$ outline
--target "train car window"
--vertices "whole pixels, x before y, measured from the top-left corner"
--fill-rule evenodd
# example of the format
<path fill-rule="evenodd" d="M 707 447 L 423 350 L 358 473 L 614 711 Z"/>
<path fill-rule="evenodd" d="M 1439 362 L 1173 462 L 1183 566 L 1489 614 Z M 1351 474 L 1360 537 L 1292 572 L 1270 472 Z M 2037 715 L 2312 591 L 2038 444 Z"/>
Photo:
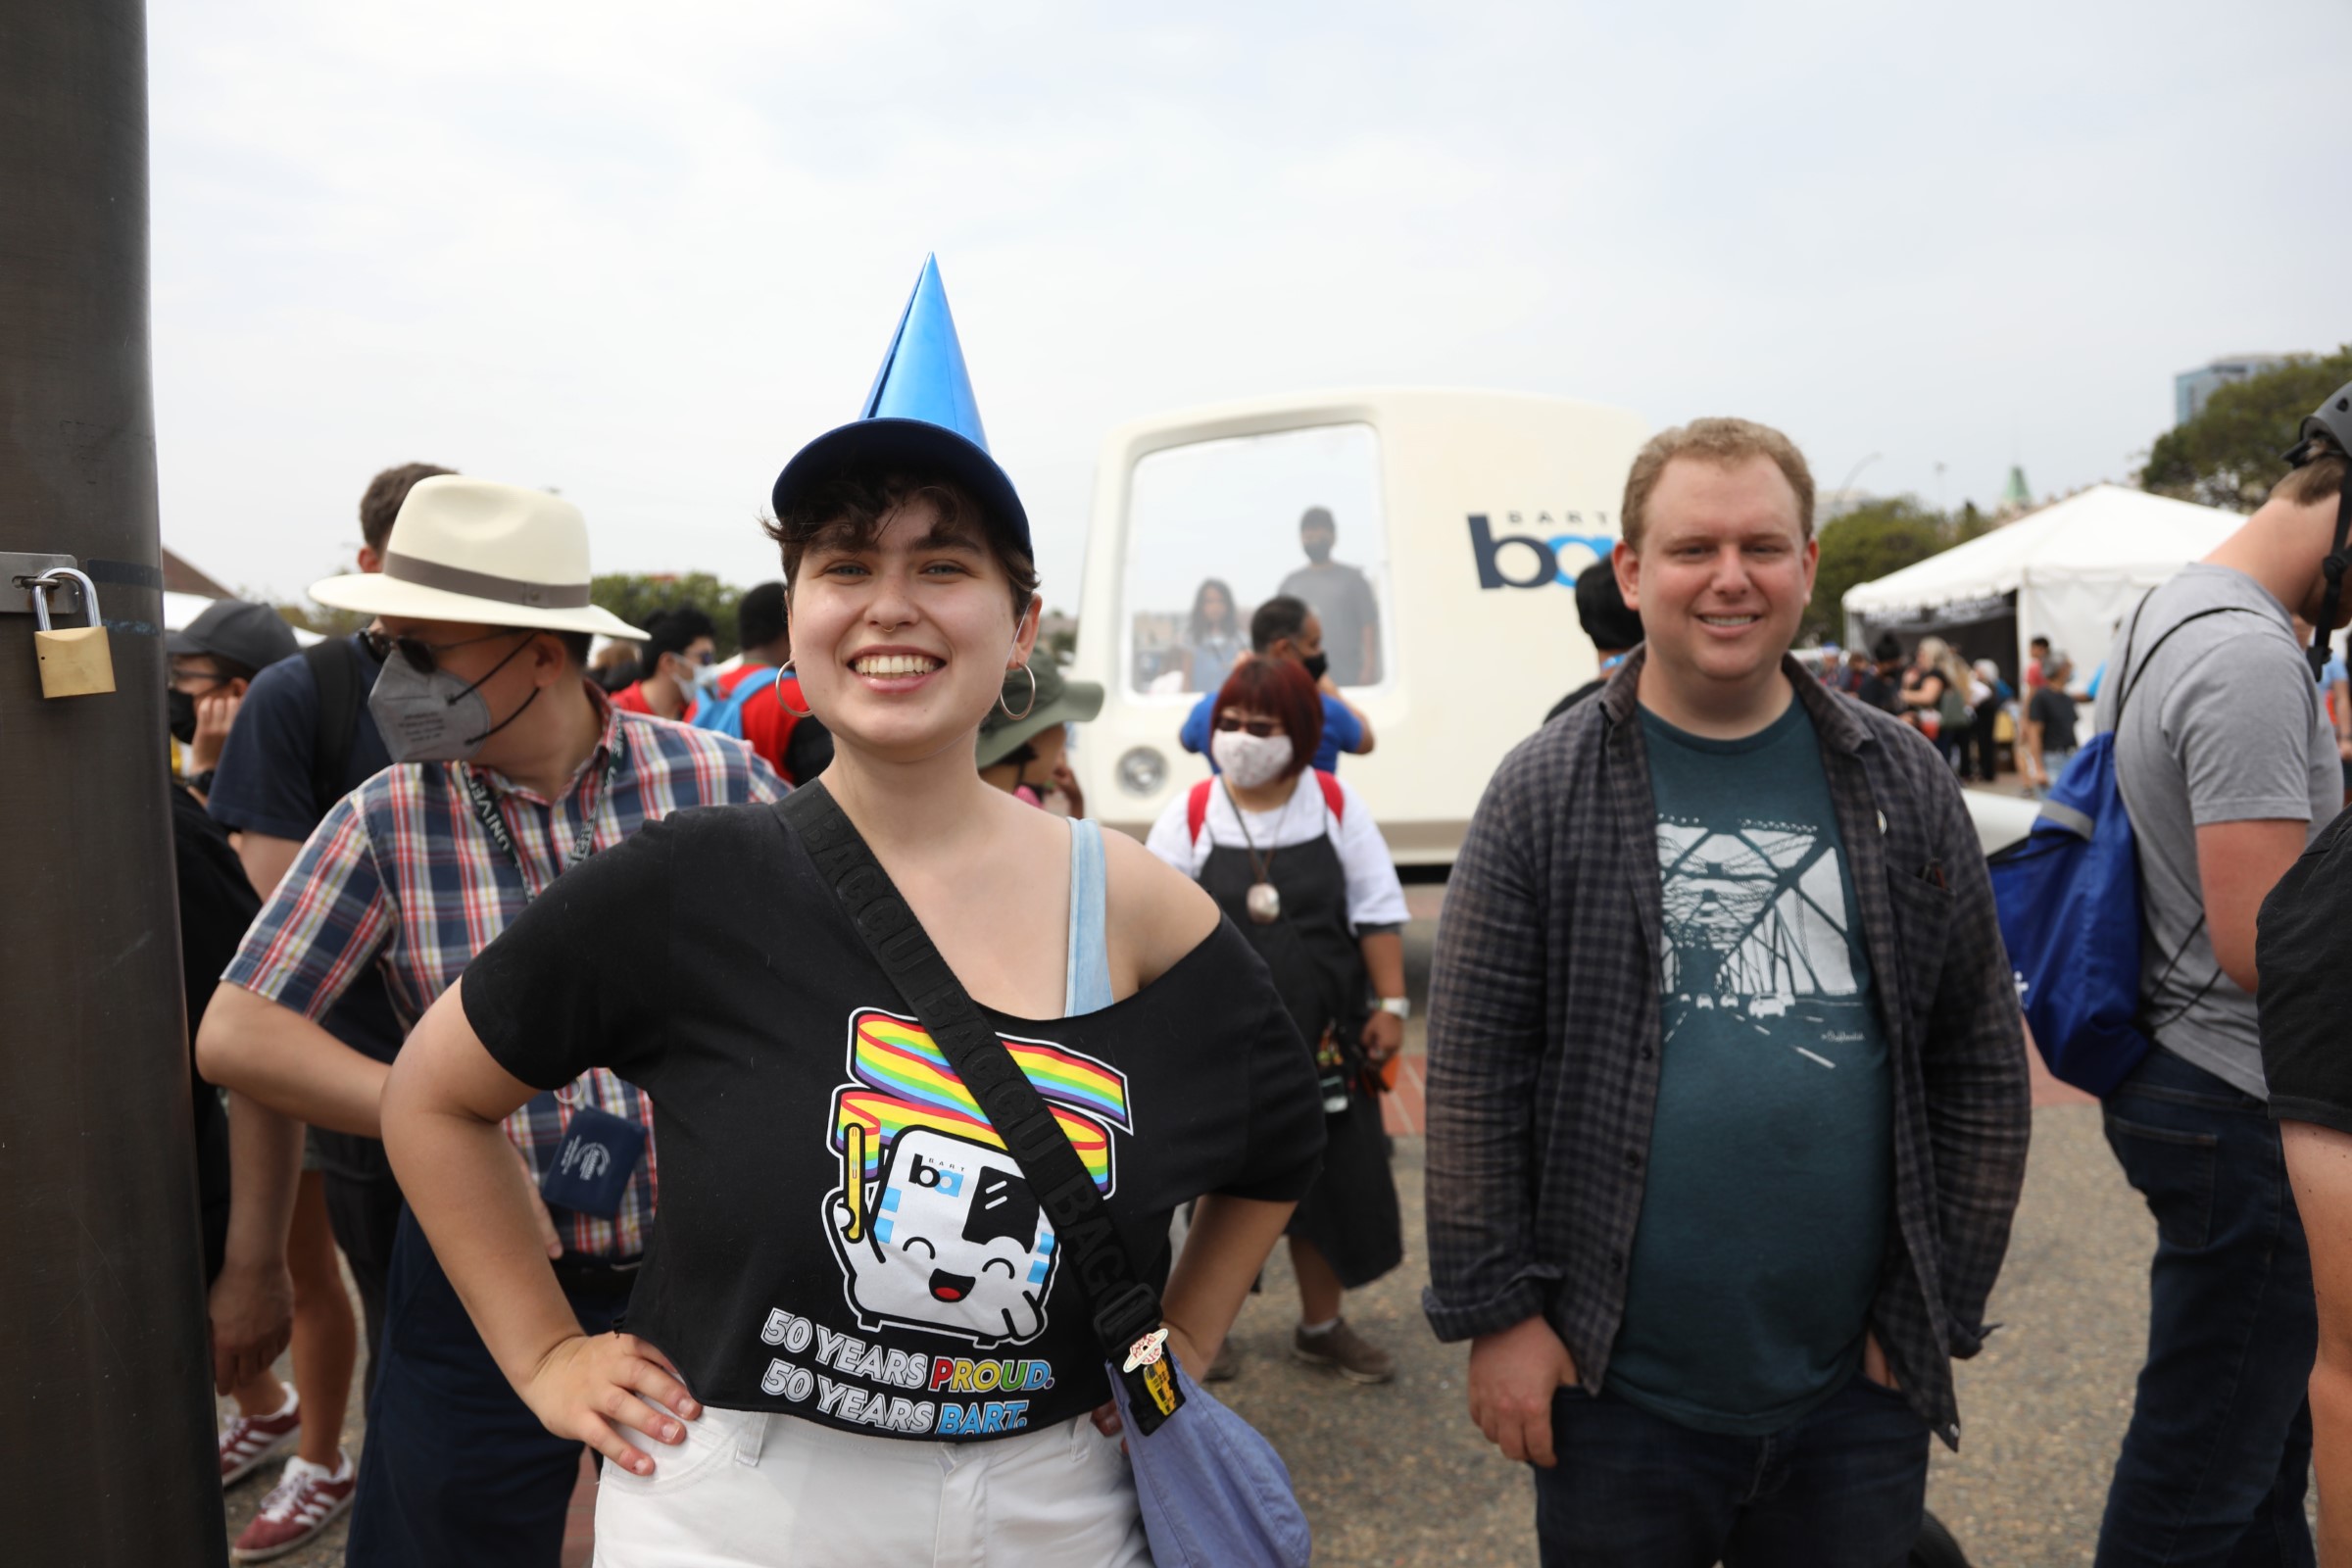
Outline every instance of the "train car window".
<path fill-rule="evenodd" d="M 1320 618 L 1331 676 L 1343 687 L 1382 686 L 1396 677 L 1378 439 L 1371 425 L 1351 422 L 1194 443 L 1150 453 L 1136 464 L 1131 477 L 1124 583 L 1125 663 L 1135 695 L 1179 700 L 1218 688 L 1235 660 L 1248 649 L 1250 617 L 1266 599 L 1285 593 L 1305 601 Z"/>

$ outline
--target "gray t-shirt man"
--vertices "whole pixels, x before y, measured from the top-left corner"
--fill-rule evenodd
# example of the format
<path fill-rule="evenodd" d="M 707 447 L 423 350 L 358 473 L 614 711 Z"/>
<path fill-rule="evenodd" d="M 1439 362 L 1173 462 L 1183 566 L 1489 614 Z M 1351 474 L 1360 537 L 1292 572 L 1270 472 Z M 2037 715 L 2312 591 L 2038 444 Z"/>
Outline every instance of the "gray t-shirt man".
<path fill-rule="evenodd" d="M 2115 728 L 2115 702 L 2130 689 L 2115 746 L 2119 783 L 2136 840 L 2144 916 L 2141 994 L 2156 1042 L 2251 1096 L 2266 1098 L 2255 999 L 2221 971 L 2205 926 L 2195 833 L 2202 826 L 2244 820 L 2301 820 L 2314 837 L 2338 809 L 2343 789 L 2334 741 L 2285 607 L 2252 578 L 2232 568 L 2194 563 L 2149 595 L 2135 620 L 2128 616 L 2110 651 L 2098 710 L 2099 728 Z M 2172 627 L 2180 626 L 2141 668 L 2136 651 L 2150 650 Z M 2250 612 L 2209 614 L 2183 625 L 2186 617 L 2211 609 Z"/>

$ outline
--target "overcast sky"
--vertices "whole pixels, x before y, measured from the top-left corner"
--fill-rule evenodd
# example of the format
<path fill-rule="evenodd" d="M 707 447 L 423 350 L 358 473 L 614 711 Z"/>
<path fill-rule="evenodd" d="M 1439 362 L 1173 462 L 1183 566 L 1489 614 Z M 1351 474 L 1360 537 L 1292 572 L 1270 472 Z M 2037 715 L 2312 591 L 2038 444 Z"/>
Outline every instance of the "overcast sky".
<path fill-rule="evenodd" d="M 755 519 L 785 458 L 857 411 L 925 250 L 937 251 L 992 442 L 1033 515 L 1049 602 L 1074 606 L 1097 446 L 1111 423 L 1200 402 L 1339 384 L 1443 384 L 1562 394 L 1629 407 L 1654 426 L 1722 412 L 1774 421 L 1801 442 L 1826 489 L 1873 452 L 1861 488 L 1991 502 L 2014 460 L 2041 494 L 2127 475 L 2172 416 L 2172 374 L 2227 352 L 2331 348 L 2352 338 L 2352 214 L 2345 208 L 2341 67 L 2352 58 L 2352 7 L 2308 3 L 1592 5 L 1187 6 L 1179 12 L 1067 5 L 416 4 L 186 3 L 151 10 L 155 350 L 165 541 L 228 584 L 291 594 L 349 560 L 359 492 L 377 467 L 416 458 L 564 492 L 587 512 L 598 569 L 710 570 L 741 583 L 775 574 Z"/>

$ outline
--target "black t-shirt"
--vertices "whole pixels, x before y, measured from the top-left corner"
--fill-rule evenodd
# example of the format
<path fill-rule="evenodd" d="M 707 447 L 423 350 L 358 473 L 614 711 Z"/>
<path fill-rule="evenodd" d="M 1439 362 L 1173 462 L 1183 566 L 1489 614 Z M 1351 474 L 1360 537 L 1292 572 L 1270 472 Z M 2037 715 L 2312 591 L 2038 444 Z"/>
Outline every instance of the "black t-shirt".
<path fill-rule="evenodd" d="M 2078 714 L 2075 703 L 2065 692 L 2053 686 L 2045 684 L 2034 690 L 2028 704 L 2028 719 L 2042 726 L 2041 744 L 2044 750 L 2056 752 L 2073 751 L 2076 747 Z"/>
<path fill-rule="evenodd" d="M 189 1037 L 192 1041 L 219 981 L 259 910 L 261 903 L 225 834 L 189 790 L 175 784 L 169 786 L 172 807 L 183 981 Z M 195 1071 L 191 1047 L 192 1109 L 195 1129 L 199 1202 L 203 1222 L 208 1282 L 218 1275 L 222 1259 L 229 1196 L 228 1125 L 217 1090 Z"/>
<path fill-rule="evenodd" d="M 721 1408 L 772 1410 L 878 1436 L 986 1439 L 1037 1428 L 1084 1412 L 1110 1396 L 1084 1292 L 1014 1162 L 869 953 L 791 829 L 765 806 L 680 811 L 569 871 L 473 960 L 462 980 L 466 1014 L 498 1062 L 523 1081 L 551 1089 L 601 1063 L 646 1091 L 655 1103 L 658 1219 L 627 1325 L 669 1356 L 699 1398 Z M 1312 1185 L 1325 1134 L 1314 1066 L 1252 949 L 1223 924 L 1151 987 L 1096 1014 L 1042 1022 L 989 1014 L 1096 1174 L 1125 1245 L 1146 1276 L 1165 1279 L 1170 1210 L 1204 1192 L 1291 1201 Z"/>
<path fill-rule="evenodd" d="M 1895 684 L 1874 669 L 1866 674 L 1853 694 L 1864 705 L 1890 713 L 1898 713 L 1902 709 L 1900 695 Z"/>
<path fill-rule="evenodd" d="M 2304 1121 L 2352 1133 L 2352 966 L 2344 958 L 2352 944 L 2352 810 L 2338 815 L 2306 850 L 2266 898 L 2258 916 L 2257 968 L 2261 981 L 2258 999 L 2262 1060 L 2273 1119 Z"/>
<path fill-rule="evenodd" d="M 1595 678 L 1564 697 L 1547 711 L 1544 718 L 1545 724 L 1601 692 L 1606 687 L 1609 676 L 1604 675 Z"/>

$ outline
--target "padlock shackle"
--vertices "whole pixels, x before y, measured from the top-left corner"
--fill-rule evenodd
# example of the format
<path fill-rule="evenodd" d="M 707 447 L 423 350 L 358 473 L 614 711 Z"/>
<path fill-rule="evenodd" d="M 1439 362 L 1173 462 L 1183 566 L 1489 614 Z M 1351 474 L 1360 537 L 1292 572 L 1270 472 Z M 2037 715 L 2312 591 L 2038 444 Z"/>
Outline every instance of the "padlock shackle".
<path fill-rule="evenodd" d="M 53 567 L 36 576 L 23 580 L 30 595 L 37 631 L 52 630 L 46 595 L 64 585 L 56 579 L 71 579 L 80 589 L 88 624 L 94 628 L 102 624 L 93 582 L 85 572 L 72 567 Z"/>

